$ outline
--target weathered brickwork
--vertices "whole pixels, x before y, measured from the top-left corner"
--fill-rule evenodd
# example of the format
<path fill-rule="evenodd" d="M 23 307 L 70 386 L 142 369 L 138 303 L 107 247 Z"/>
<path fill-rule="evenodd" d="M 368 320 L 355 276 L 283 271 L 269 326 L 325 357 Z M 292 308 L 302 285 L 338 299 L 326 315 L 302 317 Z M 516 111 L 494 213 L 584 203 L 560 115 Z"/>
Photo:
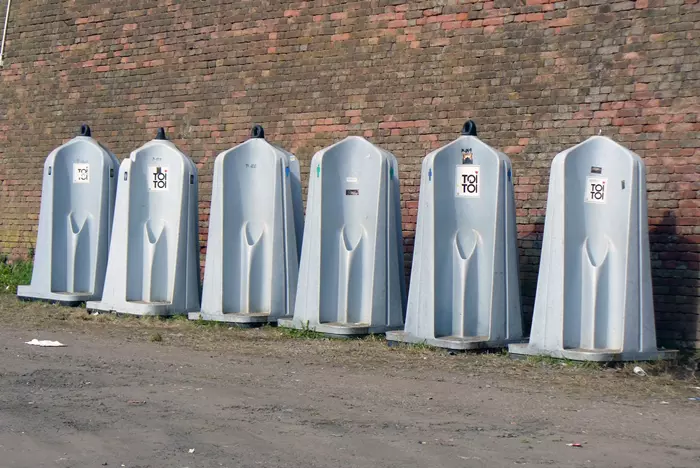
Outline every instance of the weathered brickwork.
<path fill-rule="evenodd" d="M 347 135 L 359 133 L 399 157 L 407 266 L 409 270 L 417 210 L 420 160 L 428 152 L 454 139 L 465 118 L 477 121 L 482 139 L 508 153 L 514 164 L 524 303 L 531 314 L 544 218 L 549 165 L 555 153 L 601 131 L 642 155 L 647 165 L 655 301 L 660 342 L 686 346 L 700 345 L 700 118 L 700 6 L 697 0 L 597 0 L 393 1 L 389 0 L 355 1 L 258 2 L 223 0 L 190 1 L 25 0 L 11 4 L 5 64 L 0 73 L 0 252 L 13 256 L 27 256 L 36 236 L 43 159 L 53 147 L 73 136 L 82 122 L 91 124 L 95 136 L 122 158 L 164 126 L 173 140 L 194 158 L 200 170 L 202 246 L 206 238 L 214 156 L 245 138 L 253 122 L 263 124 L 270 139 L 297 154 L 306 173 L 313 152 Z"/>

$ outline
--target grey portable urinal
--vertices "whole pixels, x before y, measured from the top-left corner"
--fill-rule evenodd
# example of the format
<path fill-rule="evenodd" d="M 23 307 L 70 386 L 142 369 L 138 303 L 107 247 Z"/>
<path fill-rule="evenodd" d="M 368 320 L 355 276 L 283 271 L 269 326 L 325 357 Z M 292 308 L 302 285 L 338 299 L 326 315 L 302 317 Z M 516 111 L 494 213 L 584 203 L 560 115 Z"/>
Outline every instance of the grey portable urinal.
<path fill-rule="evenodd" d="M 405 297 L 398 173 L 396 157 L 360 137 L 349 137 L 316 153 L 311 162 L 309 190 L 298 285 L 293 316 L 278 320 L 278 325 L 343 336 L 362 335 L 402 328 Z"/>
<path fill-rule="evenodd" d="M 278 317 L 292 314 L 297 286 L 300 239 L 303 227 L 303 211 L 301 192 L 299 163 L 293 155 L 267 142 L 262 127 L 256 125 L 249 140 L 220 154 L 215 162 L 201 311 L 188 314 L 190 318 L 227 322 L 250 326 L 276 322 Z"/>
<path fill-rule="evenodd" d="M 424 343 L 434 346 L 458 350 L 505 347 L 508 343 L 522 341 L 522 331 L 519 286 L 517 238 L 511 164 L 508 157 L 487 145 L 476 137 L 476 126 L 471 120 L 463 127 L 463 136 L 424 157 L 422 167 L 419 206 L 405 330 L 388 332 L 387 340 L 391 342 Z"/>
<path fill-rule="evenodd" d="M 116 173 L 119 163 L 113 154 L 91 137 L 90 127 L 82 125 L 80 135 L 55 149 L 48 156 L 44 166 L 39 224 L 31 284 L 18 287 L 18 298 L 29 300 L 44 300 L 74 306 L 86 301 L 98 299 L 102 296 L 116 192 Z"/>
<path fill-rule="evenodd" d="M 130 157 L 122 162 L 119 175 L 114 222 L 114 234 L 111 239 L 107 272 L 102 301 L 87 303 L 88 309 L 138 315 L 166 315 L 183 314 L 199 309 L 199 260 L 197 170 L 192 161 L 165 138 L 164 131 L 160 129 L 156 138 L 131 153 Z"/>
<path fill-rule="evenodd" d="M 558 154 L 552 163 L 543 242 L 533 320 L 529 344 L 510 345 L 509 350 L 512 354 L 541 355 L 575 360 L 604 361 L 652 360 L 674 357 L 675 352 L 657 350 L 653 305 L 648 230 L 645 167 L 639 156 L 608 138 L 596 136 Z"/>

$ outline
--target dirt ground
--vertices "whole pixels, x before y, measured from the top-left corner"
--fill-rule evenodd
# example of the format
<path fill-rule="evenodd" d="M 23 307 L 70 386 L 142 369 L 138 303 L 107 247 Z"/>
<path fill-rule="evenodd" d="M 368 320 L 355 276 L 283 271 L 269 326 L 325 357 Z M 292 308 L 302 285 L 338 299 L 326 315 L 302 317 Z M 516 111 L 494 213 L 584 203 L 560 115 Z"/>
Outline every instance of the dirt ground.
<path fill-rule="evenodd" d="M 37 303 L 21 303 L 9 295 L 0 295 L 0 467 L 19 467 L 300 467 L 496 467 L 529 466 L 578 467 L 700 467 L 700 402 L 688 399 L 700 395 L 700 383 L 689 368 L 646 364 L 648 377 L 635 376 L 631 367 L 603 368 L 542 360 L 515 361 L 502 354 L 451 354 L 426 348 L 389 348 L 382 339 L 332 340 L 270 328 L 241 330 L 177 320 L 122 318 Z M 23 343 L 34 338 L 60 340 L 66 348 L 38 348 Z M 566 445 L 580 442 L 581 448 Z"/>

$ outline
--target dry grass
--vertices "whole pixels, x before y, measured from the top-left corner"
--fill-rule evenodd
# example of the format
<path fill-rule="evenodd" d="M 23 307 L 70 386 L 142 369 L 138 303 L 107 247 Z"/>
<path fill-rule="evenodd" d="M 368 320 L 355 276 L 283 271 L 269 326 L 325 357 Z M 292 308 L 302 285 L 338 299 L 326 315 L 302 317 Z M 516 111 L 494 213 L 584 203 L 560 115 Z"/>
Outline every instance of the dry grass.
<path fill-rule="evenodd" d="M 301 332 L 266 326 L 261 328 L 243 329 L 232 327 L 227 324 L 191 321 L 183 317 L 170 318 L 119 316 L 112 314 L 91 315 L 85 308 L 68 308 L 37 302 L 20 302 L 12 295 L 0 295 L 0 327 L 24 330 L 79 331 L 86 334 L 140 342 L 151 342 L 159 346 L 177 346 L 202 351 L 255 356 L 264 359 L 291 359 L 312 364 L 329 364 L 354 368 L 390 376 L 432 376 L 439 381 L 446 374 L 467 381 L 476 378 L 490 381 L 499 386 L 540 391 L 559 391 L 574 396 L 588 397 L 681 399 L 699 394 L 693 387 L 700 386 L 697 376 L 698 356 L 687 355 L 680 363 L 656 362 L 638 364 L 648 373 L 648 377 L 638 377 L 632 370 L 637 364 L 631 363 L 615 366 L 604 366 L 543 358 L 531 358 L 527 360 L 513 360 L 505 353 L 452 353 L 427 346 L 410 346 L 388 347 L 383 337 L 373 336 L 362 339 L 332 339 L 310 332 Z"/>

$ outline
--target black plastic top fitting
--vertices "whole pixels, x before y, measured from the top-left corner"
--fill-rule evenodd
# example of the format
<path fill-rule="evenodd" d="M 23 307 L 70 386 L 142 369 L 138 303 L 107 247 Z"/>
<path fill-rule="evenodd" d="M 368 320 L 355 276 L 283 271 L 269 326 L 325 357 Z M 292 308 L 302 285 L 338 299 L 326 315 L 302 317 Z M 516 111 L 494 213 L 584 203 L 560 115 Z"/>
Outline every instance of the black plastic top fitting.
<path fill-rule="evenodd" d="M 461 132 L 462 135 L 477 136 L 477 128 L 475 122 L 472 120 L 468 120 L 463 126 Z"/>
<path fill-rule="evenodd" d="M 263 126 L 255 124 L 252 128 L 251 133 L 251 138 L 260 138 L 264 139 L 265 138 Z"/>
<path fill-rule="evenodd" d="M 167 138 L 165 134 L 165 129 L 161 127 L 160 127 L 157 132 L 157 134 L 155 138 L 157 140 L 167 140 Z"/>
<path fill-rule="evenodd" d="M 90 127 L 86 124 L 82 124 L 80 130 L 80 136 L 90 137 L 91 135 L 91 131 Z"/>

